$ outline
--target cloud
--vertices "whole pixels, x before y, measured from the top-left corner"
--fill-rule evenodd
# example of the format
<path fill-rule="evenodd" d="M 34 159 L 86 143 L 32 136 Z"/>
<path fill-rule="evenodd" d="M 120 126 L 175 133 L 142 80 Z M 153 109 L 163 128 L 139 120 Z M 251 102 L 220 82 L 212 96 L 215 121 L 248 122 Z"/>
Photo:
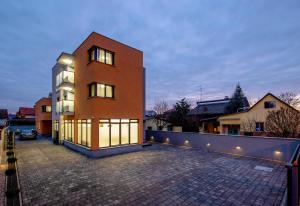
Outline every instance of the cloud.
<path fill-rule="evenodd" d="M 231 95 L 237 82 L 240 82 L 247 96 L 254 99 L 268 92 L 278 93 L 282 91 L 291 91 L 300 94 L 300 23 L 300 2 L 296 0 L 282 2 L 266 1 L 226 1 L 212 0 L 159 1 L 154 0 L 144 1 L 133 0 L 129 1 L 114 0 L 109 2 L 97 1 L 90 1 L 84 3 L 80 1 L 49 1 L 45 2 L 33 1 L 3 1 L 0 10 L 0 85 L 1 91 L 0 107 L 7 108 L 11 111 L 16 111 L 19 106 L 32 105 L 39 98 L 47 95 L 51 88 L 51 69 L 55 62 L 56 57 L 63 51 L 72 52 L 86 37 L 92 31 L 96 31 L 144 51 L 144 63 L 147 73 L 146 91 L 147 107 L 151 108 L 156 100 L 164 99 L 171 104 L 181 98 L 186 97 L 195 101 L 200 99 L 200 86 L 203 90 L 203 99 L 221 98 Z"/>

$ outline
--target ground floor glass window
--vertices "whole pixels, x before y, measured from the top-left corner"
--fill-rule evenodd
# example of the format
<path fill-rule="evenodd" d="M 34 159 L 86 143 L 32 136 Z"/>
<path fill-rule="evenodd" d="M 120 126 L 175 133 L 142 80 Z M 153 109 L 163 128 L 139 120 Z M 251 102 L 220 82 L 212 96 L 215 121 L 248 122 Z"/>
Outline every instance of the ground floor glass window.
<path fill-rule="evenodd" d="M 74 141 L 74 120 L 64 120 L 64 139 L 72 142 Z"/>
<path fill-rule="evenodd" d="M 77 120 L 78 138 L 78 144 L 80 144 L 84 146 L 91 147 L 91 120 L 89 119 L 87 120 Z"/>
<path fill-rule="evenodd" d="M 108 147 L 122 145 L 130 144 L 134 144 L 138 143 L 138 120 L 122 119 L 103 119 L 99 121 L 99 147 Z"/>

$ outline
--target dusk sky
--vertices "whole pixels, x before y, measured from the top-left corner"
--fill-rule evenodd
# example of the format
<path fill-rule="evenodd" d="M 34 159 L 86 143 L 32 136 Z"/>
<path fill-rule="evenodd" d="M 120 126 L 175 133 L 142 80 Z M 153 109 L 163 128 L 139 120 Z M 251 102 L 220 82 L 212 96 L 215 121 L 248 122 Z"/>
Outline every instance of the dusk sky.
<path fill-rule="evenodd" d="M 61 1 L 22 1 L 8 0 L 0 2 L 0 108 L 7 108 L 11 112 L 15 112 L 19 106 L 32 106 L 40 97 L 47 96 L 51 89 L 51 70 L 59 54 L 63 51 L 72 53 L 89 34 L 94 31 L 144 51 L 144 65 L 146 69 L 146 94 L 147 108 L 151 109 L 156 101 L 164 99 L 171 105 L 178 99 L 185 97 L 194 102 L 200 99 L 200 87 L 203 92 L 202 100 L 207 100 L 231 95 L 238 81 L 248 98 L 254 100 L 261 97 L 267 92 L 271 92 L 277 95 L 281 92 L 288 91 L 300 94 L 300 1 L 248 0 L 225 0 L 161 1 L 142 0 L 118 1 Z"/>

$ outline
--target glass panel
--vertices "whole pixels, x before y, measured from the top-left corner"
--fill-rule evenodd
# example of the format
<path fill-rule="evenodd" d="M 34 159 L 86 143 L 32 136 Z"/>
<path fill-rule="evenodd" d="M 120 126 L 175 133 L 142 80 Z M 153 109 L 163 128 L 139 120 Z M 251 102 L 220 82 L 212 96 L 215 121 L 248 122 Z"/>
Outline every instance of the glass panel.
<path fill-rule="evenodd" d="M 85 121 L 82 123 L 82 145 L 87 145 L 87 125 Z"/>
<path fill-rule="evenodd" d="M 100 49 L 97 48 L 96 51 L 96 60 L 99 61 L 100 61 Z"/>
<path fill-rule="evenodd" d="M 108 64 L 112 65 L 112 53 L 108 52 L 106 52 L 106 64 Z"/>
<path fill-rule="evenodd" d="M 133 143 L 138 143 L 138 123 L 130 123 L 130 143 L 135 144 Z"/>
<path fill-rule="evenodd" d="M 63 103 L 63 112 L 74 112 L 74 101 L 72 101 L 64 100 Z"/>
<path fill-rule="evenodd" d="M 91 125 L 89 122 L 87 125 L 87 146 L 90 147 L 91 147 Z"/>
<path fill-rule="evenodd" d="M 101 49 L 100 52 L 100 62 L 105 63 L 105 51 Z"/>
<path fill-rule="evenodd" d="M 120 130 L 119 132 L 120 129 L 119 128 L 119 124 L 111 124 L 111 144 L 112 146 L 119 145 L 119 138 L 120 132 L 119 134 Z"/>
<path fill-rule="evenodd" d="M 51 106 L 46 106 L 46 112 L 51 112 Z"/>
<path fill-rule="evenodd" d="M 100 122 L 109 122 L 108 118 L 107 120 L 100 120 Z"/>
<path fill-rule="evenodd" d="M 91 84 L 93 85 L 90 85 L 90 90 L 91 88 L 90 95 L 92 97 L 96 96 L 95 95 L 95 84 Z"/>
<path fill-rule="evenodd" d="M 108 147 L 110 146 L 109 137 L 109 123 L 99 123 L 99 147 Z"/>
<path fill-rule="evenodd" d="M 130 120 L 130 122 L 138 122 L 138 120 Z"/>
<path fill-rule="evenodd" d="M 113 91 L 112 86 L 110 86 L 106 85 L 106 97 L 112 98 L 113 96 Z"/>
<path fill-rule="evenodd" d="M 74 72 L 64 71 L 63 72 L 63 82 L 75 83 L 74 82 Z"/>
<path fill-rule="evenodd" d="M 95 50 L 94 48 L 91 52 L 91 61 L 93 61 L 95 56 Z"/>
<path fill-rule="evenodd" d="M 60 126 L 60 135 L 62 138 L 63 140 L 65 138 L 64 131 L 64 122 L 59 122 Z"/>
<path fill-rule="evenodd" d="M 111 119 L 111 122 L 115 122 L 119 123 L 120 121 L 120 119 Z"/>
<path fill-rule="evenodd" d="M 101 97 L 105 97 L 105 85 L 101 84 L 97 84 L 97 96 Z"/>
<path fill-rule="evenodd" d="M 129 144 L 129 124 L 124 123 L 122 124 L 121 125 L 121 144 Z"/>
<path fill-rule="evenodd" d="M 72 135 L 73 143 L 75 138 L 74 133 L 74 129 L 75 131 L 74 124 L 74 120 L 72 120 Z"/>
<path fill-rule="evenodd" d="M 129 119 L 121 119 L 121 122 L 129 122 Z"/>
<path fill-rule="evenodd" d="M 78 129 L 78 144 L 82 144 L 82 136 L 81 133 L 82 135 L 81 126 L 81 122 L 82 121 L 78 120 L 78 125 L 77 123 Z"/>

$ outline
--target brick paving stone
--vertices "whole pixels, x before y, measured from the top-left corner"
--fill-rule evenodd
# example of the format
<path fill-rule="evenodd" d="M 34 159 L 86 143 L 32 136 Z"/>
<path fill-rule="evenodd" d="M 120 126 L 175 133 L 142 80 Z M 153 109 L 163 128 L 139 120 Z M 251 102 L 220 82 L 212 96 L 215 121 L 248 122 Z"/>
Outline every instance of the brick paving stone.
<path fill-rule="evenodd" d="M 193 149 L 189 149 L 156 144 L 139 152 L 132 153 L 97 159 L 91 159 L 70 150 L 62 146 L 54 145 L 46 140 L 17 142 L 17 153 L 21 187 L 24 205 L 136 205 L 186 205 L 190 206 L 197 205 L 279 205 L 283 197 L 286 186 L 286 170 L 284 165 L 269 161 L 209 152 Z M 255 165 L 272 167 L 274 171 L 268 172 L 254 170 Z"/>

